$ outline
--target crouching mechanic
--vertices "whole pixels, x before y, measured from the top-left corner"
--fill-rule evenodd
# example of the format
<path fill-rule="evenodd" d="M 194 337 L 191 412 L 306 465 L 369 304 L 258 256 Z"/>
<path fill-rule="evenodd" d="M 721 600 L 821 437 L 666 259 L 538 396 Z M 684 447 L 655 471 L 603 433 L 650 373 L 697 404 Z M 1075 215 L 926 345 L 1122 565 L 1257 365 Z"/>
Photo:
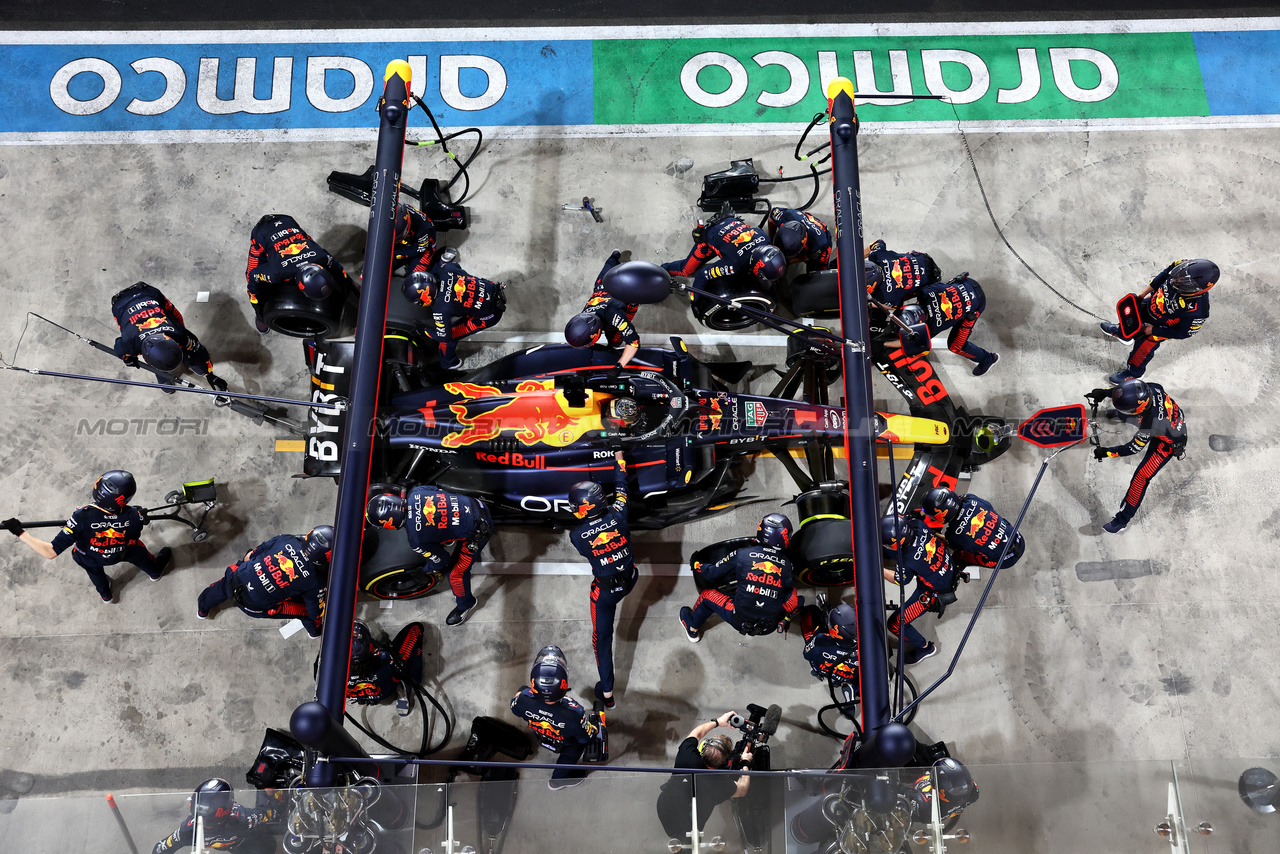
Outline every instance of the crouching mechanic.
<path fill-rule="evenodd" d="M 196 606 L 199 619 L 209 619 L 214 610 L 230 599 L 247 615 L 256 618 L 298 618 L 311 638 L 321 636 L 324 606 L 322 596 L 327 584 L 334 534 L 332 526 L 321 524 L 302 537 L 284 534 L 271 538 L 246 554 L 242 561 L 227 568 L 224 576 L 201 592 Z"/>
<path fill-rule="evenodd" d="M 446 624 L 452 626 L 461 624 L 478 603 L 471 590 L 471 568 L 492 535 L 492 522 L 488 506 L 479 499 L 447 492 L 431 485 L 413 487 L 406 499 L 388 492 L 373 496 L 366 505 L 366 518 L 373 526 L 391 529 L 405 527 L 410 547 L 420 554 L 428 554 L 432 547 L 461 542 L 447 577 L 456 600 L 455 608 L 446 616 Z"/>
<path fill-rule="evenodd" d="M 730 721 L 737 713 L 729 710 L 717 718 L 702 723 L 693 729 L 679 745 L 674 765 L 676 772 L 663 784 L 657 803 L 657 812 L 666 834 L 687 846 L 691 828 L 693 793 L 696 785 L 698 810 L 697 819 L 699 833 L 703 830 L 715 807 L 728 800 L 745 796 L 749 790 L 750 776 L 723 774 L 680 774 L 680 770 L 726 769 L 733 754 L 733 741 L 725 734 L 712 735 L 715 729 L 730 726 Z M 748 745 L 741 755 L 745 770 L 749 770 L 753 756 Z M 696 784 L 690 779 L 697 776 Z"/>
<path fill-rule="evenodd" d="M 456 369 L 463 361 L 456 356 L 456 341 L 496 325 L 501 319 L 507 306 L 503 284 L 467 274 L 457 262 L 458 252 L 451 248 L 443 251 L 438 264 L 430 271 L 416 271 L 406 276 L 403 286 L 403 294 L 412 304 L 430 308 L 432 319 L 426 331 L 439 348 L 441 369 Z"/>
<path fill-rule="evenodd" d="M 137 489 L 132 473 L 113 469 L 99 477 L 92 488 L 92 504 L 77 508 L 51 543 L 27 533 L 16 518 L 5 519 L 0 526 L 16 536 L 34 551 L 51 560 L 71 546 L 74 563 L 84 569 L 104 602 L 113 602 L 111 579 L 105 574 L 105 567 L 126 561 L 143 570 L 153 581 L 159 581 L 171 559 L 171 548 L 165 547 L 153 556 L 139 538 L 142 528 L 150 522 L 141 508 L 127 504 Z"/>
<path fill-rule="evenodd" d="M 835 606 L 824 616 L 821 609 L 815 605 L 806 606 L 800 610 L 800 624 L 805 644 L 803 655 L 811 667 L 811 673 L 815 678 L 827 680 L 834 686 L 853 685 L 855 690 L 858 679 L 858 664 L 856 632 L 856 616 L 853 606 L 841 603 Z"/>
<path fill-rule="evenodd" d="M 401 690 L 405 682 L 420 684 L 422 677 L 422 654 L 424 627 L 419 621 L 405 626 L 389 644 L 378 642 L 365 622 L 357 620 L 353 625 L 350 665 L 346 695 L 349 700 L 361 705 L 380 704 L 410 694 Z"/>
<path fill-rule="evenodd" d="M 694 245 L 686 259 L 661 265 L 669 274 L 693 278 L 693 288 L 706 289 L 708 281 L 732 276 L 741 278 L 744 284 L 754 288 L 763 283 L 766 287 L 781 278 L 785 272 L 787 262 L 782 251 L 771 243 L 767 234 L 749 225 L 736 216 L 724 216 L 709 224 L 696 226 L 693 231 Z"/>
<path fill-rule="evenodd" d="M 325 299 L 336 288 L 357 286 L 334 256 L 321 247 L 289 215 L 269 214 L 260 219 L 253 229 L 246 273 L 248 295 L 254 311 L 256 328 L 262 334 L 269 332 L 259 300 L 263 287 L 294 284 L 311 299 Z"/>
<path fill-rule="evenodd" d="M 1117 534 L 1124 530 L 1137 512 L 1152 478 L 1173 458 L 1184 456 L 1187 439 L 1186 423 L 1181 409 L 1159 384 L 1131 378 L 1110 389 L 1094 389 L 1085 397 L 1096 403 L 1109 398 L 1116 410 L 1106 413 L 1111 417 L 1138 418 L 1138 429 L 1130 441 L 1122 445 L 1110 447 L 1094 447 L 1095 459 L 1132 456 L 1146 449 L 1146 454 L 1133 475 L 1130 485 L 1120 509 L 1112 520 L 1102 526 L 1107 533 Z"/>
<path fill-rule="evenodd" d="M 228 387 L 225 381 L 213 373 L 210 355 L 195 335 L 185 328 L 181 314 L 158 289 L 143 282 L 138 282 L 112 296 L 111 309 L 120 330 L 120 335 L 114 343 L 114 352 L 127 365 L 137 367 L 140 356 L 147 365 L 164 375 L 157 375 L 157 381 L 165 385 L 175 385 L 173 375 L 184 365 L 207 381 L 211 389 L 225 392 Z"/>
<path fill-rule="evenodd" d="M 582 349 L 595 345 L 603 332 L 608 347 L 615 349 L 622 347 L 622 353 L 615 366 L 619 368 L 625 367 L 634 357 L 640 346 L 640 339 L 632 322 L 640 306 L 624 303 L 610 295 L 603 285 L 604 276 L 620 263 L 621 252 L 615 249 L 606 261 L 595 282 L 594 289 L 582 312 L 571 318 L 565 328 L 566 342 L 575 348 Z"/>
<path fill-rule="evenodd" d="M 902 609 L 893 614 L 888 623 L 888 631 L 911 648 L 904 655 L 904 663 L 911 665 L 938 654 L 938 642 L 928 642 L 911 624 L 928 610 L 940 613 L 939 595 L 953 592 L 956 580 L 954 564 L 942 538 L 934 534 L 922 520 L 891 515 L 883 516 L 881 523 L 881 539 L 885 557 L 896 560 L 896 568 L 882 570 L 886 580 L 902 586 L 915 578 L 916 584 L 912 595 L 906 599 Z"/>
<path fill-rule="evenodd" d="M 872 242 L 865 250 L 865 259 L 877 267 L 880 273 L 874 291 L 871 284 L 871 275 L 868 273 L 868 290 L 876 301 L 895 309 L 900 308 L 906 300 L 916 295 L 920 289 L 938 282 L 941 276 L 938 266 L 928 254 L 913 251 L 901 253 L 887 249 L 885 242 L 879 239 Z"/>
<path fill-rule="evenodd" d="M 212 778 L 200 783 L 190 798 L 190 814 L 178 829 L 154 846 L 151 854 L 169 854 L 195 844 L 198 819 L 201 825 L 204 848 L 208 850 L 233 850 L 239 854 L 274 854 L 278 841 L 266 825 L 278 822 L 283 816 L 281 809 L 281 793 L 269 790 L 257 792 L 257 804 L 252 810 L 235 802 L 233 789 L 229 782 L 220 778 Z"/>
<path fill-rule="evenodd" d="M 614 674 L 612 650 L 614 622 L 617 606 L 635 586 L 638 575 L 634 560 L 627 517 L 627 481 L 626 464 L 622 452 L 615 452 L 615 490 L 613 504 L 607 504 L 603 486 L 589 480 L 576 483 L 569 489 L 568 500 L 575 516 L 583 521 L 570 530 L 570 539 L 575 548 L 589 563 L 593 576 L 590 594 L 593 644 L 599 676 L 594 692 L 609 710 L 617 705 L 613 696 Z"/>
<path fill-rule="evenodd" d="M 830 261 L 832 246 L 830 233 L 825 223 L 810 214 L 795 209 L 775 207 L 769 211 L 766 228 L 772 243 L 782 251 L 788 265 L 804 263 L 806 272 L 814 272 L 827 269 Z"/>
<path fill-rule="evenodd" d="M 556 765 L 575 765 L 580 763 L 588 743 L 597 736 L 598 725 L 581 704 L 567 695 L 569 688 L 566 660 L 559 646 L 549 645 L 540 650 L 531 669 L 530 684 L 517 693 L 510 704 L 512 712 L 527 723 L 543 747 L 559 755 Z M 585 770 L 556 768 L 548 785 L 552 790 L 577 785 L 587 775 Z"/>
<path fill-rule="evenodd" d="M 945 539 L 962 565 L 975 565 L 987 568 L 994 567 L 1013 530 L 1013 522 L 997 514 L 992 504 L 971 493 L 961 497 L 948 487 L 937 487 L 926 493 L 921 506 L 925 521 L 930 527 L 941 530 Z M 1025 551 L 1025 541 L 1019 531 L 1005 556 L 1001 568 L 1014 566 Z"/>
<path fill-rule="evenodd" d="M 1162 342 L 1171 339 L 1186 339 L 1197 334 L 1209 317 L 1208 291 L 1217 283 L 1220 273 L 1218 265 L 1206 259 L 1177 260 L 1157 274 L 1138 297 L 1140 317 L 1143 323 L 1141 331 L 1133 340 L 1131 353 L 1124 368 L 1108 377 L 1112 384 L 1141 377 Z M 1100 325 L 1104 332 L 1123 341 L 1117 324 L 1104 322 Z"/>
<path fill-rule="evenodd" d="M 395 228 L 394 261 L 393 268 L 403 265 L 405 277 L 417 272 L 430 270 L 437 254 L 437 232 L 431 220 L 418 209 L 408 204 L 400 203 L 397 209 Z"/>
<path fill-rule="evenodd" d="M 792 616 L 805 602 L 794 591 L 792 565 L 786 553 L 791 533 L 791 522 L 782 514 L 773 513 L 763 517 L 757 529 L 755 542 L 738 548 L 711 565 L 693 567 L 707 587 L 700 594 L 693 608 L 681 607 L 679 618 L 687 639 L 695 644 L 701 640 L 700 627 L 712 614 L 716 614 L 744 635 L 764 635 L 776 631 L 784 631 Z M 736 577 L 736 588 L 732 597 L 720 591 L 715 586 Z"/>
<path fill-rule="evenodd" d="M 950 351 L 975 362 L 973 376 L 982 376 L 999 360 L 999 354 L 988 351 L 970 342 L 970 335 L 986 306 L 985 294 L 978 283 L 963 273 L 947 283 L 937 283 L 921 288 L 917 294 L 918 305 L 905 305 L 899 314 L 908 325 L 924 322 L 930 339 L 945 330 L 951 329 L 947 343 Z"/>

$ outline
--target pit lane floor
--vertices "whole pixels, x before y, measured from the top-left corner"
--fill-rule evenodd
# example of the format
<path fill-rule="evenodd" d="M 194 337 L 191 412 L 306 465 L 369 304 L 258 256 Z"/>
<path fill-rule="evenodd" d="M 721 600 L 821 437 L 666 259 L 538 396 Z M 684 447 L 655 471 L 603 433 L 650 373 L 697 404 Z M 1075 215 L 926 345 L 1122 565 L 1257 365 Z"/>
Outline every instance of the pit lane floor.
<path fill-rule="evenodd" d="M 917 726 L 970 763 L 1277 755 L 1277 683 L 1269 653 L 1275 603 L 1275 428 L 1277 352 L 1274 265 L 1275 129 L 969 135 L 998 221 L 1020 254 L 1068 297 L 1099 313 L 1175 257 L 1212 257 L 1224 271 L 1210 322 L 1195 340 L 1165 344 L 1150 373 L 1185 407 L 1191 436 L 1187 457 L 1158 476 L 1136 521 L 1120 538 L 1099 533 L 1126 488 L 1134 465 L 1074 451 L 1058 457 L 1024 523 L 1029 547 L 1019 566 L 1002 576 L 955 675 L 922 711 Z M 117 574 L 117 604 L 103 605 L 69 556 L 48 563 L 6 537 L 3 552 L 0 797 L 128 790 L 185 790 L 215 772 L 240 782 L 267 726 L 286 727 L 291 709 L 311 695 L 315 642 L 226 610 L 204 623 L 194 615 L 196 594 L 248 548 L 272 535 L 330 521 L 334 485 L 294 479 L 302 455 L 274 451 L 278 432 L 187 397 L 4 373 L 0 485 L 5 516 L 60 518 L 83 501 L 96 474 L 120 466 L 136 473 L 140 502 L 152 505 L 182 481 L 216 476 L 222 493 L 205 543 L 192 544 L 184 527 L 156 524 L 145 533 L 150 547 L 174 546 L 174 569 L 157 585 L 131 569 Z M 364 210 L 325 191 L 330 169 L 360 171 L 373 155 L 369 143 L 240 144 L 9 146 L 0 149 L 0 232 L 6 234 L 0 345 L 9 360 L 30 309 L 110 344 L 109 295 L 140 278 L 164 289 L 212 351 L 218 371 L 237 389 L 290 396 L 307 388 L 300 341 L 254 333 L 242 286 L 249 228 L 264 212 L 288 211 L 354 270 L 363 244 Z M 789 164 L 793 137 L 512 139 L 497 134 L 474 166 L 473 229 L 447 235 L 470 272 L 508 282 L 508 317 L 487 343 L 462 345 L 469 366 L 510 350 L 503 335 L 555 333 L 583 301 L 602 260 L 614 247 L 660 262 L 685 255 L 701 175 L 749 155 L 767 172 Z M 953 393 L 970 408 L 1020 418 L 1043 406 L 1075 401 L 1120 365 L 1125 351 L 1029 275 L 995 235 L 956 134 L 866 134 L 861 141 L 866 237 L 931 252 L 947 276 L 969 269 L 990 300 L 973 340 L 1002 354 L 1000 365 L 981 379 L 945 349 L 932 358 Z M 776 461 L 760 460 L 748 491 L 769 501 L 638 539 L 644 577 L 620 610 L 616 650 L 620 705 L 610 717 L 615 765 L 668 763 L 680 738 L 702 719 L 751 702 L 784 706 L 774 765 L 826 767 L 838 746 L 815 731 L 814 711 L 828 700 L 803 663 L 799 635 L 744 639 L 714 621 L 698 647 L 681 639 L 675 613 L 696 595 L 689 575 L 666 573 L 702 544 L 744 533 L 791 494 Z M 529 572 L 577 561 L 563 534 L 513 529 L 496 535 L 475 579 L 480 606 L 461 628 L 443 627 L 447 593 L 385 609 L 367 600 L 358 613 L 390 634 L 414 618 L 427 622 L 427 676 L 460 721 L 450 751 L 460 749 L 474 714 L 504 716 L 538 646 L 557 642 L 567 651 L 575 696 L 589 698 L 593 674 L 586 576 Z M 22 365 L 121 376 L 121 366 L 33 319 L 16 360 Z M 1020 506 L 1041 454 L 1023 445 L 972 477 L 971 488 L 1011 515 Z M 979 590 L 970 584 L 940 625 L 929 615 L 921 625 L 945 653 L 912 669 L 923 684 L 943 673 Z M 702 332 L 676 302 L 639 312 L 641 334 Z M 697 354 L 781 363 L 780 346 L 694 345 Z M 370 715 L 377 727 L 405 745 L 417 735 L 385 708 Z M 587 194 L 605 209 L 603 224 L 559 207 Z M 406 180 L 441 173 L 439 163 L 408 153 Z M 775 203 L 802 203 L 810 189 L 802 182 L 774 195 Z M 878 397 L 889 410 L 906 411 L 888 383 L 877 380 Z M 831 219 L 826 190 L 813 210 Z"/>

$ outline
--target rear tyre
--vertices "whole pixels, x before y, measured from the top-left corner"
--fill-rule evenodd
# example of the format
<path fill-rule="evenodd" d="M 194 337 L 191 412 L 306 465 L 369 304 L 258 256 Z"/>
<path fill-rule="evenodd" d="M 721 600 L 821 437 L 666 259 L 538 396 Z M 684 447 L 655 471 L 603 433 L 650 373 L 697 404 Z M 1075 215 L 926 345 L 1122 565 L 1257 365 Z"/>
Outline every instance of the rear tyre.
<path fill-rule="evenodd" d="M 359 587 L 373 598 L 391 600 L 412 599 L 427 595 L 438 587 L 449 564 L 449 552 L 444 549 L 434 549 L 424 556 L 410 549 L 404 529 L 392 530 L 368 527 L 365 532 Z"/>
<path fill-rule="evenodd" d="M 790 284 L 792 312 L 798 317 L 807 318 L 834 318 L 840 316 L 840 304 L 837 272 L 833 270 L 826 270 L 797 276 Z"/>
<path fill-rule="evenodd" d="M 322 300 L 310 299 L 294 286 L 281 286 L 273 292 L 268 292 L 260 300 L 263 319 L 270 328 L 286 336 L 301 338 L 318 337 L 332 337 L 342 328 L 348 300 L 348 295 L 344 287 L 336 287 L 329 296 Z"/>
<path fill-rule="evenodd" d="M 443 577 L 441 573 L 427 571 L 423 565 L 395 567 L 384 571 L 364 583 L 365 592 L 377 599 L 394 600 L 403 600 L 419 598 L 432 592 L 439 584 Z"/>
<path fill-rule="evenodd" d="M 849 520 L 842 518 L 821 518 L 803 525 L 793 541 L 791 551 L 797 580 L 802 583 L 818 587 L 847 586 L 854 583 L 855 577 L 852 549 L 852 538 Z"/>
<path fill-rule="evenodd" d="M 695 294 L 692 303 L 692 311 L 695 317 L 703 326 L 716 331 L 735 331 L 755 325 L 757 321 L 742 312 Z M 772 313 L 776 307 L 773 295 L 754 284 L 744 284 L 739 276 L 709 281 L 706 287 L 707 292 L 725 299 L 733 299 L 749 307 Z"/>
<path fill-rule="evenodd" d="M 690 562 L 691 568 L 695 566 L 710 566 L 737 549 L 757 543 L 754 537 L 739 537 L 709 545 L 695 552 L 691 557 Z M 718 588 L 733 584 L 735 579 L 731 576 L 729 580 L 718 585 L 712 585 L 705 582 L 699 569 L 693 568 L 692 572 L 695 584 L 699 592 L 712 587 Z"/>

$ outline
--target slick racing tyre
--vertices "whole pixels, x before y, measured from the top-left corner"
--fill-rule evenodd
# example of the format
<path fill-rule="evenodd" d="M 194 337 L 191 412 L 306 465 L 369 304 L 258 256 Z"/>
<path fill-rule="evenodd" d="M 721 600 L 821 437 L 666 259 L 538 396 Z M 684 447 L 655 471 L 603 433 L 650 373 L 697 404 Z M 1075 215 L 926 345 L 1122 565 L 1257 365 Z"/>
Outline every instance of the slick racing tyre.
<path fill-rule="evenodd" d="M 850 522 L 843 518 L 824 518 L 815 520 L 802 526 L 795 536 L 790 551 L 797 582 L 817 587 L 845 586 L 854 583 L 855 577 Z"/>
<path fill-rule="evenodd" d="M 368 528 L 365 533 L 365 548 L 360 570 L 360 588 L 374 598 L 391 600 L 419 598 L 430 593 L 438 587 L 449 564 L 450 551 L 438 547 L 425 556 L 413 551 L 409 546 L 407 537 L 403 529 L 395 530 Z"/>
<path fill-rule="evenodd" d="M 431 593 L 441 582 L 443 575 L 438 572 L 429 572 L 423 565 L 413 566 L 400 566 L 390 568 L 363 582 L 363 590 L 374 598 L 388 600 L 415 599 Z"/>
<path fill-rule="evenodd" d="M 742 312 L 695 294 L 692 301 L 692 311 L 695 317 L 703 326 L 716 331 L 734 331 L 753 326 L 757 321 Z M 707 292 L 723 298 L 736 300 L 752 308 L 768 312 L 774 312 L 775 301 L 772 295 L 755 284 L 753 278 L 750 284 L 743 284 L 740 276 L 711 280 L 706 286 Z"/>
<path fill-rule="evenodd" d="M 314 300 L 306 296 L 294 286 L 288 285 L 266 292 L 260 300 L 264 322 L 273 330 L 287 336 L 300 338 L 319 337 L 332 337 L 342 328 L 349 297 L 344 287 L 336 287 L 326 299 Z"/>
<path fill-rule="evenodd" d="M 755 537 L 739 537 L 715 543 L 704 547 L 693 554 L 690 559 L 690 564 L 696 587 L 700 592 L 714 585 L 705 582 L 700 571 L 701 567 L 709 567 L 732 552 L 741 547 L 757 544 Z M 720 588 L 736 586 L 736 577 L 731 575 L 726 581 L 714 586 Z"/>
<path fill-rule="evenodd" d="M 792 312 L 798 317 L 807 318 L 834 318 L 840 316 L 840 308 L 837 272 L 832 269 L 799 275 L 790 283 L 791 303 Z"/>

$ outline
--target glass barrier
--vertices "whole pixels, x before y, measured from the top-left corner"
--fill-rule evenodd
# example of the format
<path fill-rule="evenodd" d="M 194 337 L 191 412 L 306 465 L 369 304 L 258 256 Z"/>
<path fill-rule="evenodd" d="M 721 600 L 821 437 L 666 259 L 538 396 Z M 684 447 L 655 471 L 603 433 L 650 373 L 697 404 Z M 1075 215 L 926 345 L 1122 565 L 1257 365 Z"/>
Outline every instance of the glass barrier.
<path fill-rule="evenodd" d="M 150 852 L 157 843 L 174 832 L 189 810 L 187 793 L 165 794 L 101 796 L 87 797 L 35 798 L 0 801 L 0 837 L 2 850 L 27 854 L 63 854 L 74 851 L 122 852 Z"/>
<path fill-rule="evenodd" d="M 1184 830 L 1190 852 L 1194 854 L 1235 854 L 1239 852 L 1280 852 L 1280 759 L 1232 759 L 1210 758 L 1180 763 L 1177 768 L 1183 807 Z"/>

